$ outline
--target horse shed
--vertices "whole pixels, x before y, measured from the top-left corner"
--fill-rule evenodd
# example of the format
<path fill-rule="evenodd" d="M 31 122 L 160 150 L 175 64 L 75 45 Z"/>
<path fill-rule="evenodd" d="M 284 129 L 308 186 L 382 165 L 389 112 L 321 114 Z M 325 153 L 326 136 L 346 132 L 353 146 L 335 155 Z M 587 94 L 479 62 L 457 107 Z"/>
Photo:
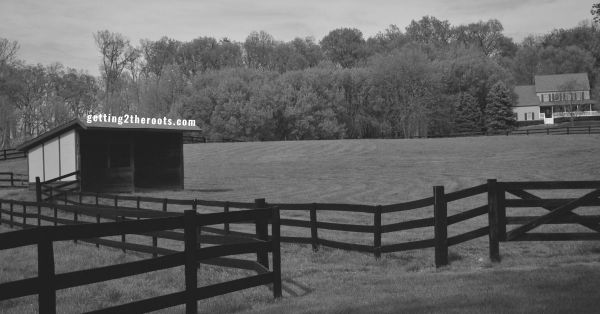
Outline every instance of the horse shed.
<path fill-rule="evenodd" d="M 59 181 L 71 181 L 79 179 L 81 190 L 87 192 L 133 192 L 137 190 L 184 189 L 183 132 L 200 131 L 198 127 L 137 124 L 121 124 L 105 122 L 88 123 L 79 119 L 75 119 L 20 145 L 17 149 L 25 152 L 27 156 L 29 179 L 30 185 L 34 184 L 37 176 L 43 182 L 79 171 L 79 177 L 73 176 L 65 177 Z"/>

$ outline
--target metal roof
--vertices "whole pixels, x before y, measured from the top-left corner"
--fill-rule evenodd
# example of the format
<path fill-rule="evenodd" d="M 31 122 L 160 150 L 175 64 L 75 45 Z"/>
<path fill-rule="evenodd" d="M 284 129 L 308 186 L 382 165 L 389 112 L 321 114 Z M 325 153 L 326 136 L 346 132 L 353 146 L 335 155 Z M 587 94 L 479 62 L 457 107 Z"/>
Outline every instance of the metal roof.
<path fill-rule="evenodd" d="M 539 98 L 537 96 L 535 90 L 535 86 L 531 85 L 524 86 L 515 86 L 514 90 L 518 97 L 515 106 L 516 107 L 535 106 L 539 106 L 540 104 Z"/>
<path fill-rule="evenodd" d="M 89 123 L 82 119 L 77 118 L 54 128 L 16 147 L 17 150 L 24 151 L 30 148 L 38 145 L 52 138 L 60 135 L 72 129 L 109 131 L 120 130 L 143 131 L 178 132 L 201 131 L 200 127 L 194 126 L 159 125 L 157 124 L 126 123 L 121 124 L 109 122 L 93 122 Z"/>
<path fill-rule="evenodd" d="M 573 91 L 586 91 L 590 90 L 590 87 L 587 73 L 571 73 L 569 74 L 543 75 L 537 75 L 534 77 L 535 81 L 535 91 L 539 93 L 540 92 Z"/>

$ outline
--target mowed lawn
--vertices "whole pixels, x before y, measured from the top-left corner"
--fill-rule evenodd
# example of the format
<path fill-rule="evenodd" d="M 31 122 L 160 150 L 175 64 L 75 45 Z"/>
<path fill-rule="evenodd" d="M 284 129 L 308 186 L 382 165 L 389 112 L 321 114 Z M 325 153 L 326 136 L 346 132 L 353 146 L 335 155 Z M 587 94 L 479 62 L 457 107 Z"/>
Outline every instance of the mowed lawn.
<path fill-rule="evenodd" d="M 505 136 L 443 139 L 309 141 L 193 144 L 185 145 L 185 191 L 141 193 L 159 197 L 212 199 L 249 202 L 256 198 L 266 198 L 268 202 L 322 202 L 376 204 L 392 204 L 431 196 L 433 185 L 442 185 L 449 192 L 481 184 L 491 178 L 507 181 L 543 180 L 600 180 L 600 135 L 533 136 Z M 596 312 L 600 304 L 600 292 L 594 287 L 600 278 L 600 242 L 521 242 L 501 244 L 502 263 L 492 264 L 487 260 L 488 245 L 485 237 L 450 248 L 451 265 L 437 270 L 433 267 L 433 249 L 386 254 L 378 261 L 370 255 L 324 248 L 315 253 L 306 245 L 282 244 L 283 286 L 290 289 L 281 300 L 273 301 L 269 290 L 261 287 L 214 298 L 199 305 L 202 312 L 300 313 L 427 312 Z M 102 287 L 91 305 L 61 305 L 62 312 L 73 312 L 160 294 L 163 289 L 170 291 L 179 284 L 168 280 L 150 280 L 147 275 Z M 19 268 L 5 266 L 32 255 L 26 251 L 17 255 L 0 251 L 1 279 L 16 279 L 36 273 L 36 263 L 29 261 Z M 423 228 L 413 231 L 397 232 L 384 235 L 383 244 L 433 237 L 433 228 Z M 69 248 L 61 246 L 58 250 L 66 264 L 63 269 L 99 253 L 95 247 L 80 244 L 73 251 L 76 258 L 66 258 Z M 372 244 L 372 234 L 318 231 L 320 236 L 341 241 Z M 371 224 L 373 217 L 331 212 L 318 217 L 333 222 Z M 383 216 L 383 224 L 430 216 L 431 208 Z M 479 217 L 454 226 L 449 235 L 485 226 L 487 217 Z M 485 204 L 485 195 L 449 205 L 450 212 L 468 209 Z M 199 283 L 203 272 L 223 280 L 236 273 L 212 268 L 200 268 Z M 25 305 L 36 298 L 9 303 L 10 312 L 31 309 Z M 0 189 L 0 197 L 28 199 L 31 195 Z M 66 292 L 61 302 L 72 296 L 92 294 L 96 286 L 81 288 L 80 292 Z M 118 263 L 124 261 L 121 252 L 101 248 Z M 7 166 L 0 161 L 0 170 L 26 169 L 22 162 Z M 284 228 L 283 233 L 309 235 L 308 229 Z M 580 196 L 583 191 L 567 191 L 560 195 Z M 146 287 L 140 292 L 130 292 L 138 286 Z M 96 265 L 93 259 L 86 267 Z M 182 312 L 182 307 L 169 312 Z"/>

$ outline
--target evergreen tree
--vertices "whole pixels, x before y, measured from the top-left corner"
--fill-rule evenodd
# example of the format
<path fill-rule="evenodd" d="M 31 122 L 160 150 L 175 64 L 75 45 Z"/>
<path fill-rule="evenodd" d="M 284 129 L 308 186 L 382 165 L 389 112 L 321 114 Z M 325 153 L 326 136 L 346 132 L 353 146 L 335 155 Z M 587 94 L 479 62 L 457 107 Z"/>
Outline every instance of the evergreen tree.
<path fill-rule="evenodd" d="M 456 103 L 455 131 L 460 133 L 465 132 L 476 132 L 481 131 L 481 122 L 482 114 L 479 106 L 476 100 L 473 96 L 468 93 L 462 93 Z"/>
<path fill-rule="evenodd" d="M 503 82 L 500 81 L 492 86 L 486 98 L 486 105 L 484 113 L 485 118 L 485 126 L 488 132 L 492 132 L 511 129 L 515 125 L 516 121 L 512 109 L 513 100 L 509 90 Z"/>

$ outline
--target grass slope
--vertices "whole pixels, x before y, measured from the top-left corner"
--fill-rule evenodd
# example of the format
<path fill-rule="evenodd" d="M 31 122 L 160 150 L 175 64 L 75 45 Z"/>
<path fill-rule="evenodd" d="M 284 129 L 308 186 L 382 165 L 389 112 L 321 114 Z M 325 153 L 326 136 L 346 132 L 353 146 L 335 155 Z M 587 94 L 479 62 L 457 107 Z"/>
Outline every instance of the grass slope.
<path fill-rule="evenodd" d="M 263 197 L 270 202 L 329 202 L 389 204 L 431 196 L 433 185 L 444 185 L 448 192 L 484 183 L 489 177 L 504 180 L 599 180 L 600 135 L 536 136 L 484 137 L 416 140 L 363 140 L 197 144 L 185 146 L 186 190 L 147 193 L 160 197 L 248 201 Z M 214 298 L 201 304 L 201 311 L 221 313 L 234 312 L 269 313 L 292 312 L 306 313 L 421 312 L 596 312 L 600 293 L 592 287 L 600 278 L 600 244 L 596 242 L 518 242 L 501 244 L 502 263 L 493 265 L 487 261 L 487 238 L 481 238 L 450 249 L 451 266 L 440 270 L 433 268 L 433 253 L 431 249 L 388 254 L 378 261 L 369 255 L 324 248 L 313 253 L 309 246 L 284 244 L 282 250 L 284 286 L 290 289 L 281 301 L 272 301 L 270 292 L 263 287 Z M 123 280 L 128 284 L 112 283 L 105 285 L 88 310 L 100 305 L 116 304 L 141 297 L 161 294 L 165 286 L 156 282 L 149 283 L 143 276 Z M 65 243 L 65 248 L 57 248 L 57 258 L 66 259 L 65 269 L 85 261 L 87 268 L 96 265 L 97 255 L 116 262 L 124 260 L 117 251 L 102 248 L 99 255 L 94 247 Z M 0 255 L 0 282 L 36 273 L 36 265 L 27 254 L 2 251 Z M 385 235 L 383 244 L 432 237 L 432 227 Z M 372 244 L 372 236 L 356 233 L 320 232 L 318 236 L 351 242 Z M 371 215 L 319 214 L 319 220 L 372 224 Z M 384 224 L 431 215 L 431 207 L 423 210 L 384 216 Z M 451 227 L 450 235 L 484 226 L 487 218 L 481 217 Z M 449 205 L 450 213 L 483 205 L 484 195 Z M 231 278 L 236 272 L 203 267 L 198 273 L 213 280 Z M 34 298 L 7 304 L 0 301 L 0 307 L 10 312 L 26 312 Z M 60 312 L 79 312 L 85 307 L 70 304 L 65 298 Z M 31 194 L 0 190 L 12 198 L 29 199 Z M 99 289 L 92 285 L 77 289 L 85 295 Z M 309 230 L 289 228 L 282 231 L 308 234 Z M 111 289 L 117 289 L 119 297 L 110 298 Z M 30 260 L 20 268 L 15 266 L 23 259 Z M 135 292 L 135 286 L 148 288 L 140 293 Z"/>

